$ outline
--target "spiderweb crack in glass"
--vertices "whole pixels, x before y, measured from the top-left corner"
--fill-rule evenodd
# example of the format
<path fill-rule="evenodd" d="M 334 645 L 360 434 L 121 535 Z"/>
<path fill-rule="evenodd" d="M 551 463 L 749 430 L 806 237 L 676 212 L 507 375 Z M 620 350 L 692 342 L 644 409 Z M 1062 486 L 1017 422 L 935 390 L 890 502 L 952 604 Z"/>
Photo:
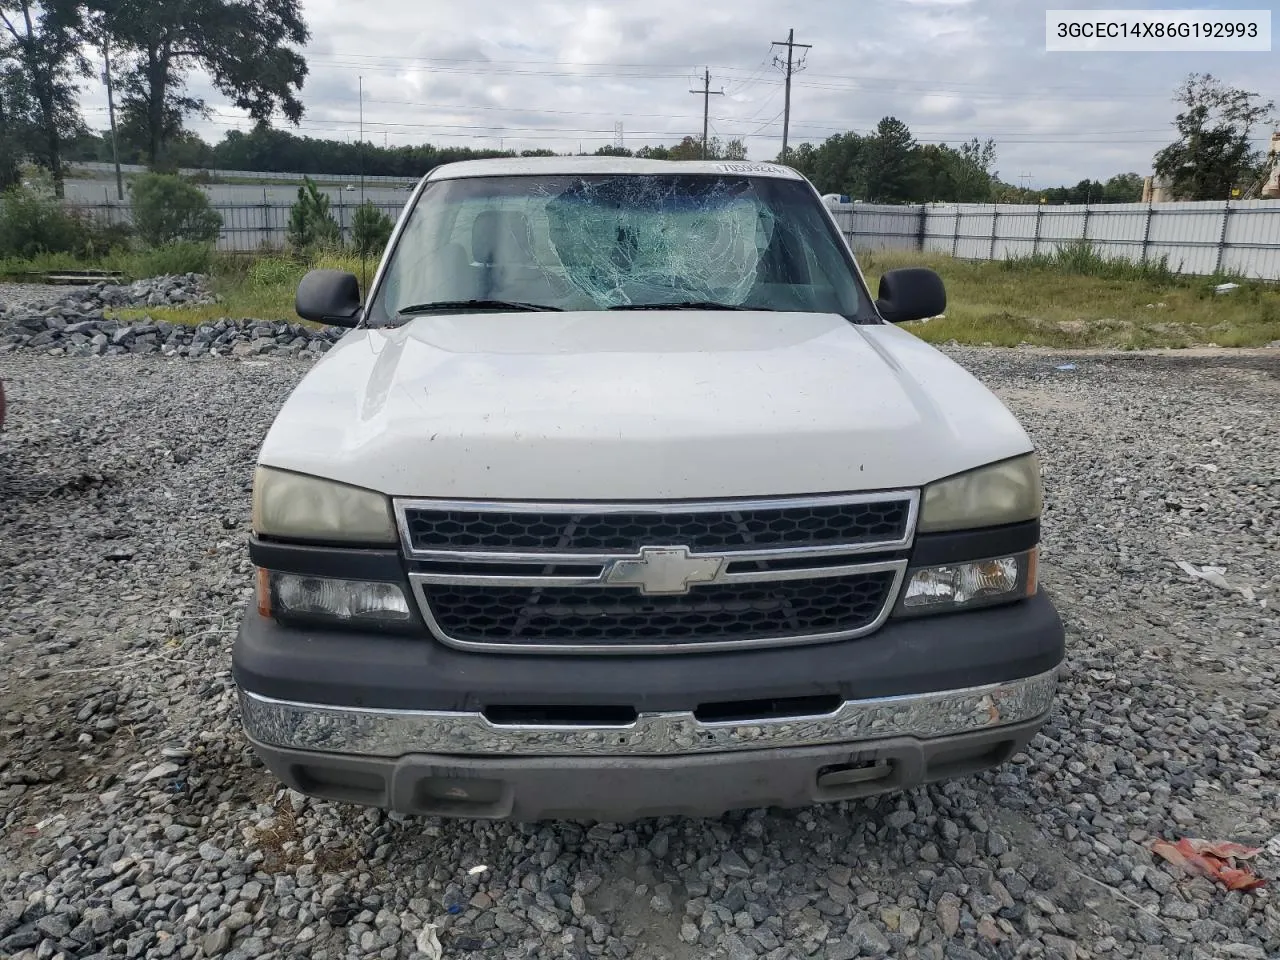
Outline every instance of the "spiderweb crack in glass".
<path fill-rule="evenodd" d="M 710 641 L 737 641 L 854 631 L 875 622 L 895 581 L 892 571 L 847 576 L 762 583 L 701 585 L 685 596 L 646 597 L 629 590 L 557 587 L 518 589 L 501 586 L 425 586 L 425 598 L 441 632 L 452 640 L 481 643 L 594 644 L 693 644 Z"/>
<path fill-rule="evenodd" d="M 694 552 L 847 545 L 898 541 L 906 535 L 910 502 L 906 499 L 795 507 L 652 514 L 636 513 L 567 514 L 472 511 L 407 508 L 404 513 L 412 550 L 588 552 L 635 552 L 642 546 L 684 545 Z"/>
<path fill-rule="evenodd" d="M 685 183 L 669 178 L 631 176 L 582 182 L 574 189 L 545 193 L 547 221 L 551 240 L 565 265 L 567 279 L 602 307 L 632 304 L 636 289 L 652 288 L 679 291 L 681 300 L 702 300 L 741 305 L 756 284 L 762 252 L 772 239 L 776 219 L 771 211 L 745 193 L 743 182 L 717 179 L 701 190 L 691 191 Z"/>

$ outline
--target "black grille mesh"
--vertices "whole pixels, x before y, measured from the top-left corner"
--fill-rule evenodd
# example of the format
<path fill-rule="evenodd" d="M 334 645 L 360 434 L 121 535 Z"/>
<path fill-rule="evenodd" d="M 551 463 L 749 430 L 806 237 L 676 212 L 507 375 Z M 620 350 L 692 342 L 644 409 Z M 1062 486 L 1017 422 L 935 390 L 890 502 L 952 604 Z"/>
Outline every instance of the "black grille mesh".
<path fill-rule="evenodd" d="M 510 552 L 633 552 L 644 546 L 681 545 L 695 552 L 847 545 L 895 541 L 905 536 L 909 512 L 908 499 L 868 503 L 655 514 L 608 513 L 588 514 L 512 513 L 408 508 L 405 515 L 412 549 Z"/>
<path fill-rule="evenodd" d="M 895 575 L 888 571 L 847 576 L 744 584 L 698 585 L 687 596 L 645 597 L 630 589 L 529 588 L 426 585 L 426 599 L 443 634 L 454 640 L 476 643 L 619 646 L 649 644 L 689 644 L 763 639 L 857 630 L 873 623 L 886 603 Z"/>

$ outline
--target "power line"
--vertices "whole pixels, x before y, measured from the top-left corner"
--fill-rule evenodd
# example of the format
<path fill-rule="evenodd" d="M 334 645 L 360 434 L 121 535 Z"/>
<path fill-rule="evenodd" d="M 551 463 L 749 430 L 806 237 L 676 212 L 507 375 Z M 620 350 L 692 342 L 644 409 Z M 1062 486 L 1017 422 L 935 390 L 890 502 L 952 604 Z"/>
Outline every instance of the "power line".
<path fill-rule="evenodd" d="M 750 134 L 747 135 L 748 137 L 757 135 L 777 121 L 783 114 L 783 111 L 779 111 L 772 119 L 764 123 Z"/>
<path fill-rule="evenodd" d="M 1113 133 L 1133 134 L 1165 132 L 1163 128 L 1088 131 L 968 130 L 948 131 L 918 126 L 915 131 L 928 135 L 915 137 L 920 143 L 945 143 L 949 140 L 991 137 L 1007 143 L 1167 143 L 1168 139 L 1112 137 Z M 609 139 L 616 136 L 616 127 L 577 128 L 508 125 L 502 124 L 449 124 L 436 121 L 413 123 L 363 119 L 363 125 L 411 130 L 476 130 L 488 132 L 474 135 L 480 139 L 491 138 L 501 132 L 530 135 L 534 139 L 549 134 L 576 134 L 562 139 L 577 139 L 577 134 L 602 134 L 588 139 Z M 361 122 L 360 118 L 329 117 L 325 118 L 305 118 L 299 123 L 302 130 L 336 130 L 342 132 L 358 132 Z M 817 136 L 827 132 L 846 132 L 860 126 L 857 121 L 827 125 L 815 121 L 796 126 Z M 214 110 L 208 122 L 218 126 L 233 126 L 247 122 L 245 116 Z M 643 129 L 629 131 L 633 136 L 656 137 L 681 136 L 681 130 L 668 128 L 659 130 Z M 708 117 L 711 121 L 748 124 L 756 118 Z M 733 136 L 755 136 L 759 128 L 742 128 L 724 132 Z M 85 107 L 86 112 L 106 113 L 107 107 Z M 765 128 L 782 117 L 780 112 L 765 123 Z M 1267 142 L 1268 136 L 1250 138 L 1258 142 Z M 451 137 L 464 135 L 448 133 Z"/>
<path fill-rule="evenodd" d="M 690 90 L 689 93 L 702 94 L 704 101 L 702 147 L 701 156 L 703 160 L 707 160 L 707 148 L 709 117 L 709 95 L 724 95 L 723 89 L 716 91 L 710 91 L 710 78 L 709 69 L 704 68 L 704 81 L 702 90 Z"/>
<path fill-rule="evenodd" d="M 754 69 L 752 69 L 750 76 L 743 80 L 738 81 L 736 86 L 730 88 L 727 92 L 727 96 L 734 97 L 759 82 L 763 75 L 770 65 L 770 58 L 767 54 Z"/>
<path fill-rule="evenodd" d="M 789 129 L 792 74 L 803 68 L 803 61 L 799 64 L 793 65 L 793 54 L 795 48 L 808 49 L 813 45 L 805 44 L 798 44 L 794 42 L 794 28 L 789 30 L 786 42 L 774 42 L 773 46 L 785 46 L 787 51 L 785 66 L 785 89 L 783 134 L 782 141 L 781 161 L 785 163 L 787 155 Z M 781 65 L 780 58 L 775 58 L 775 64 Z"/>
<path fill-rule="evenodd" d="M 421 64 L 424 72 L 505 75 L 538 75 L 552 77 L 613 77 L 623 79 L 670 79 L 681 75 L 662 72 L 680 65 L 669 63 L 611 63 L 565 60 L 503 60 L 483 58 L 463 58 L 344 54 L 311 54 L 310 58 L 330 61 L 334 64 L 371 70 L 376 63 L 397 64 L 383 68 L 384 72 L 403 72 L 406 65 Z M 1131 100 L 1168 99 L 1168 93 L 1097 93 L 1095 88 L 1081 84 L 1059 84 L 1030 89 L 985 85 L 975 81 L 927 80 L 878 76 L 838 74 L 811 74 L 815 83 L 803 82 L 799 84 L 814 89 L 837 90 L 883 86 L 915 92 L 958 92 L 972 98 L 1024 101 L 1030 99 L 1066 101 L 1087 100 Z M 717 71 L 742 84 L 771 83 L 785 84 L 785 79 L 773 80 L 757 76 L 758 68 L 717 65 Z M 568 67 L 595 68 L 591 73 L 575 70 L 549 70 L 542 67 Z M 476 64 L 472 66 L 442 66 L 441 64 Z"/>

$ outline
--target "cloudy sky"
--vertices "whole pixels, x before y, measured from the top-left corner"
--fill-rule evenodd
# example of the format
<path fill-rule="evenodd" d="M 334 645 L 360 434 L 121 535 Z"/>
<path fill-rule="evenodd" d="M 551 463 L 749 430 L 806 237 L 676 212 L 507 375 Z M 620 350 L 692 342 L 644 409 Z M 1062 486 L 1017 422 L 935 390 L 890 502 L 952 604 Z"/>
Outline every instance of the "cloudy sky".
<path fill-rule="evenodd" d="M 1280 47 L 1266 53 L 1046 53 L 1045 9 L 1115 9 L 1119 2 L 1037 2 L 1033 0 L 813 0 L 784 4 L 766 0 L 593 0 L 576 4 L 546 0 L 365 0 L 302 0 L 311 33 L 301 132 L 313 136 L 356 140 L 362 76 L 366 138 L 377 144 L 431 143 L 514 148 L 591 149 L 614 141 L 618 122 L 626 145 L 633 148 L 700 133 L 702 97 L 689 92 L 711 71 L 711 128 L 721 138 L 742 137 L 752 159 L 773 159 L 782 145 L 783 73 L 772 62 L 791 28 L 797 43 L 812 43 L 793 82 L 790 143 L 819 142 L 836 131 L 869 129 L 886 114 L 904 120 L 921 142 L 955 142 L 974 136 L 996 140 L 998 173 L 1008 182 L 1043 186 L 1130 171 L 1148 174 L 1153 153 L 1170 139 L 1174 88 L 1190 71 L 1205 72 L 1280 102 Z M 207 97 L 215 114 L 192 125 L 209 140 L 246 122 L 197 75 L 191 91 Z M 1232 3 L 1125 0 L 1124 9 L 1267 7 L 1256 0 Z M 90 86 L 82 101 L 91 126 L 105 126 L 105 94 Z"/>

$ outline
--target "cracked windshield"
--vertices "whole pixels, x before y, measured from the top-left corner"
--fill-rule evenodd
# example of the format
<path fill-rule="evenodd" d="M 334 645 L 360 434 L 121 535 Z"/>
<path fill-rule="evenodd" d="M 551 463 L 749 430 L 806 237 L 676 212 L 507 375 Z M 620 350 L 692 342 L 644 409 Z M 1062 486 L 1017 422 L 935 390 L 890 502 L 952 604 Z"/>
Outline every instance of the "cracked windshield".
<path fill-rule="evenodd" d="M 840 240 L 808 186 L 799 180 L 727 175 L 630 174 L 625 176 L 523 176 L 460 178 L 429 185 L 410 214 L 404 233 L 392 250 L 385 284 L 374 306 L 373 316 L 386 320 L 433 303 L 472 300 L 542 305 L 563 310 L 599 310 L 680 304 L 743 309 L 854 313 L 859 305 L 856 281 Z"/>

